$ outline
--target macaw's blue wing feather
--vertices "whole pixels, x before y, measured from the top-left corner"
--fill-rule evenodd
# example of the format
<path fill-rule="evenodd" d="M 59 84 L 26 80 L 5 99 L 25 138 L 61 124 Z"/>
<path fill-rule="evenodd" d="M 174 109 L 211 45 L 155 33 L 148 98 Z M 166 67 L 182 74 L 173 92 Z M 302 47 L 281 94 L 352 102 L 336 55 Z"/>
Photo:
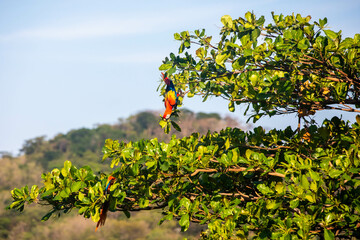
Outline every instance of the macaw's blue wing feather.
<path fill-rule="evenodd" d="M 107 184 L 106 189 L 105 187 L 105 192 L 106 194 L 111 184 L 111 182 L 110 180 Z"/>
<path fill-rule="evenodd" d="M 176 93 L 175 87 L 172 81 L 170 80 L 168 81 L 170 82 L 168 86 L 167 84 L 166 91 L 166 92 L 171 91 L 175 91 Z"/>
<path fill-rule="evenodd" d="M 107 182 L 106 187 L 104 192 L 106 193 L 104 194 L 107 194 L 111 185 L 112 185 L 115 180 L 115 177 L 111 176 L 109 176 Z"/>

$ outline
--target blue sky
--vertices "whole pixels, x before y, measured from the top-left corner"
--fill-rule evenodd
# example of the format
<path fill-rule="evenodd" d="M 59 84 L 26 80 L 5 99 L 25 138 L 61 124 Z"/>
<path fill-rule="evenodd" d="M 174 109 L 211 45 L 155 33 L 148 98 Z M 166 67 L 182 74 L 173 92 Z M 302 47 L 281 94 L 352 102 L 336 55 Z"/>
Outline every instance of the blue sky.
<path fill-rule="evenodd" d="M 271 11 L 284 14 L 299 13 L 312 16 L 313 20 L 328 17 L 328 27 L 336 31 L 342 30 L 344 36 L 352 36 L 360 31 L 360 0 L 288 1 L 281 0 L 255 1 L 118 1 L 111 0 L 105 1 L 78 0 L 48 1 L 44 0 L 24 1 L 2 0 L 0 6 L 0 151 L 9 151 L 16 155 L 24 140 L 43 135 L 51 137 L 58 133 L 64 133 L 72 129 L 84 127 L 90 128 L 99 123 L 115 123 L 118 118 L 124 118 L 143 110 L 163 110 L 162 98 L 156 90 L 160 82 L 160 73 L 158 68 L 162 60 L 172 52 L 177 53 L 178 43 L 172 38 L 175 32 L 205 28 L 208 34 L 217 36 L 221 26 L 220 17 L 226 14 L 236 17 L 243 16 L 246 11 L 253 11 L 257 16 L 265 15 L 269 22 Z M 194 111 L 217 112 L 223 115 L 229 114 L 226 103 L 216 99 L 203 103 L 198 99 L 185 99 L 183 106 Z M 296 126 L 295 117 L 278 117 L 259 121 L 261 125 L 280 128 L 289 125 Z M 238 111 L 231 115 L 241 120 L 246 118 Z M 321 112 L 320 116 L 329 115 Z M 347 115 L 350 119 L 354 115 Z"/>

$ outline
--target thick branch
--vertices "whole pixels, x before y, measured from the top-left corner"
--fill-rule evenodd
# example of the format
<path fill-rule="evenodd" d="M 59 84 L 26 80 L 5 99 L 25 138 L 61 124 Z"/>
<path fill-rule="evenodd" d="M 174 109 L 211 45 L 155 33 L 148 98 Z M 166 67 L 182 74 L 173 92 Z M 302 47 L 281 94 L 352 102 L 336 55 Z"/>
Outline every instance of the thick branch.
<path fill-rule="evenodd" d="M 250 172 L 261 171 L 263 170 L 259 168 L 253 169 L 249 169 L 244 167 L 241 167 L 237 168 L 231 168 L 227 169 L 224 171 L 222 172 L 245 172 L 243 171 Z M 194 176 L 201 172 L 209 172 L 207 173 L 219 172 L 219 170 L 215 169 L 197 169 L 196 171 L 191 174 L 187 175 L 190 176 Z M 285 175 L 280 173 L 274 172 L 269 172 L 266 174 L 273 176 L 281 177 L 284 178 L 285 176 Z"/>
<path fill-rule="evenodd" d="M 120 211 L 126 211 L 133 212 L 147 210 L 161 209 L 167 206 L 167 203 L 163 203 L 159 205 L 154 205 L 146 207 L 140 208 L 141 207 L 131 208 L 118 207 L 116 208 Z"/>

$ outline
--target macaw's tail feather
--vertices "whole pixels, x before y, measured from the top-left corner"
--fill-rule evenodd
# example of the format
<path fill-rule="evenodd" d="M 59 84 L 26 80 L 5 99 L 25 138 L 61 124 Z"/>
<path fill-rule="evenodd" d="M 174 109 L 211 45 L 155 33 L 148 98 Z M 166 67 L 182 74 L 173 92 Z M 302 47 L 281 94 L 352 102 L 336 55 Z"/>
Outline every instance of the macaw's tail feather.
<path fill-rule="evenodd" d="M 104 225 L 107 217 L 107 212 L 109 208 L 109 200 L 108 200 L 103 203 L 103 204 L 100 211 L 100 219 L 97 224 L 95 231 L 97 231 L 98 227 Z M 112 184 L 113 184 L 116 179 L 116 178 L 110 175 L 108 178 L 104 192 L 105 196 L 106 195 L 110 192 L 110 188 Z"/>
<path fill-rule="evenodd" d="M 172 113 L 172 109 L 166 109 L 162 117 L 164 120 L 169 119 L 170 118 Z"/>
<path fill-rule="evenodd" d="M 165 108 L 166 108 L 162 118 L 165 119 L 169 119 L 172 113 L 173 107 L 170 103 L 166 97 L 165 99 Z"/>
<path fill-rule="evenodd" d="M 96 232 L 99 227 L 99 226 L 103 226 L 105 223 L 107 216 L 107 212 L 109 207 L 109 203 L 107 200 L 102 206 L 100 213 L 100 219 L 97 224 L 97 225 L 95 230 Z"/>

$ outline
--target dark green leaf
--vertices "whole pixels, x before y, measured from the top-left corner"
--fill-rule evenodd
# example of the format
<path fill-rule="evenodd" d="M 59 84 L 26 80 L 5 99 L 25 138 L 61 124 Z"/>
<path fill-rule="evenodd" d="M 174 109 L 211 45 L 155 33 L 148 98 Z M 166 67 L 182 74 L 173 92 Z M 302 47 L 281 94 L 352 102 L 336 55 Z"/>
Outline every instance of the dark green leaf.
<path fill-rule="evenodd" d="M 177 123 L 173 121 L 171 121 L 172 126 L 178 131 L 181 132 L 181 129 Z"/>
<path fill-rule="evenodd" d="M 327 240 L 333 240 L 335 239 L 335 235 L 334 234 L 331 230 L 325 229 L 324 230 L 324 239 Z"/>

